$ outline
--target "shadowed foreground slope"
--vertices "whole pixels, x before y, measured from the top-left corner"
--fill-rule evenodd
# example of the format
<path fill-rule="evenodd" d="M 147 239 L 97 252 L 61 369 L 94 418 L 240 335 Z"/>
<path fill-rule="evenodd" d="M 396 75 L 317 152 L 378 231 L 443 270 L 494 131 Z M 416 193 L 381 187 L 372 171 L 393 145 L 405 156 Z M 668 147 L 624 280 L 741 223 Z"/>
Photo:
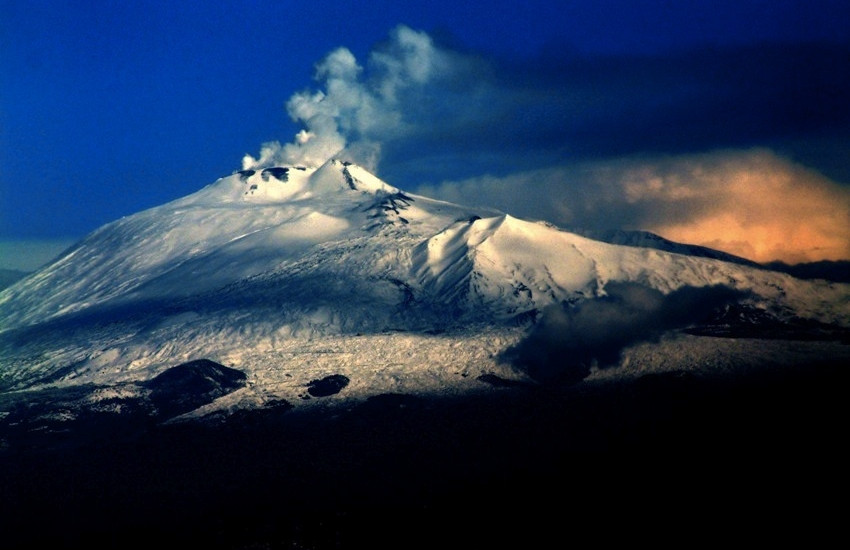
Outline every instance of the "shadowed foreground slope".
<path fill-rule="evenodd" d="M 848 370 L 831 361 L 814 361 L 810 364 L 730 378 L 702 378 L 683 372 L 648 375 L 631 382 L 581 383 L 567 388 L 503 385 L 494 376 L 485 379 L 495 390 L 483 396 L 436 400 L 388 393 L 351 408 L 303 412 L 283 407 L 247 412 L 217 424 L 192 423 L 151 426 L 106 438 L 88 437 L 76 446 L 68 433 L 59 447 L 35 441 L 29 450 L 20 448 L 0 453 L 1 520 L 5 548 L 25 547 L 37 542 L 76 543 L 88 548 L 106 548 L 132 541 L 162 548 L 410 548 L 423 547 L 530 548 L 580 535 L 598 540 L 667 541 L 722 538 L 733 533 L 742 540 L 801 537 L 810 544 L 839 531 L 841 512 L 827 504 L 826 495 L 845 493 L 847 453 L 843 444 Z"/>

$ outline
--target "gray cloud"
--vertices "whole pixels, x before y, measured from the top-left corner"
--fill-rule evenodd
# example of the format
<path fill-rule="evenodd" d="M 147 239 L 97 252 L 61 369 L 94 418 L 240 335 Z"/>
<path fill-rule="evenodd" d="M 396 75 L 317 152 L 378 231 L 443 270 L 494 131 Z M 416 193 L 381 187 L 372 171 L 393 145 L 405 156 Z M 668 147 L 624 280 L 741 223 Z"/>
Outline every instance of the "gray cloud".
<path fill-rule="evenodd" d="M 666 331 L 686 327 L 706 319 L 713 311 L 746 298 L 749 294 L 720 285 L 709 287 L 683 287 L 665 295 L 654 289 L 634 283 L 612 282 L 605 286 L 606 295 L 574 305 L 554 304 L 544 310 L 539 321 L 526 339 L 504 353 L 503 358 L 541 383 L 569 384 L 578 382 L 590 374 L 593 367 L 605 368 L 617 365 L 624 348 L 639 342 L 656 340 Z"/>
<path fill-rule="evenodd" d="M 809 165 L 829 167 L 831 176 L 850 184 L 845 161 L 850 139 L 850 105 L 841 98 L 850 96 L 850 74 L 842 68 L 850 64 L 850 46 L 767 44 L 756 46 L 695 51 L 661 56 L 585 56 L 557 50 L 537 59 L 506 63 L 495 60 L 479 61 L 474 71 L 455 73 L 454 90 L 428 86 L 431 101 L 415 105 L 417 133 L 384 143 L 385 175 L 394 179 L 413 173 L 419 182 L 437 183 L 451 173 L 460 178 L 490 173 L 497 176 L 538 167 L 635 155 L 690 154 L 721 148 L 770 147 Z M 819 139 L 822 145 L 814 149 L 804 144 Z M 440 109 L 425 109 L 439 103 Z M 844 146 L 822 146 L 833 142 Z"/>
<path fill-rule="evenodd" d="M 344 150 L 356 161 L 376 169 L 381 160 L 381 177 L 408 187 L 445 180 L 491 174 L 497 176 L 543 167 L 641 154 L 690 154 L 721 148 L 769 147 L 806 164 L 828 168 L 828 176 L 850 184 L 845 158 L 850 139 L 850 80 L 850 44 L 768 44 L 695 50 L 663 55 L 584 56 L 566 48 L 551 49 L 534 59 L 510 60 L 487 58 L 441 45 L 426 33 L 401 25 L 384 41 L 375 46 L 363 66 L 344 46 L 331 52 L 314 68 L 318 89 L 294 93 L 286 104 L 287 112 L 303 129 L 288 143 L 266 143 L 258 157 L 246 156 L 245 165 L 262 166 L 272 162 L 318 163 Z"/>
<path fill-rule="evenodd" d="M 522 62 L 489 59 L 445 47 L 425 33 L 401 25 L 360 64 L 346 47 L 335 49 L 315 66 L 318 89 L 298 91 L 286 104 L 288 115 L 303 127 L 290 143 L 266 142 L 257 157 L 245 155 L 245 169 L 278 164 L 319 164 L 333 156 L 362 164 L 397 187 L 458 202 L 500 208 L 518 216 L 545 219 L 562 226 L 589 229 L 638 229 L 652 231 L 672 240 L 711 247 L 754 260 L 793 262 L 850 259 L 850 194 L 850 167 L 846 161 L 850 138 L 850 71 L 850 46 L 835 44 L 770 44 L 697 50 L 656 56 L 587 56 L 559 49 Z"/>

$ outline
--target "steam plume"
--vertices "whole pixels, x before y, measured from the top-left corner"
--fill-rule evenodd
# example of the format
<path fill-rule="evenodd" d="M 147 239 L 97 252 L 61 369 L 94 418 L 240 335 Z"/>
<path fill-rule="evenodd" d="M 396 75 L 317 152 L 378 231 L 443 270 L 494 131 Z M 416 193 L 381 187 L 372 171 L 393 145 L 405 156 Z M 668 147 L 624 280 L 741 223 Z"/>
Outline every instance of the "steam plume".
<path fill-rule="evenodd" d="M 400 25 L 370 55 L 363 66 L 346 47 L 334 50 L 314 67 L 318 89 L 295 92 L 286 104 L 288 115 L 302 127 L 289 143 L 264 143 L 258 156 L 245 155 L 243 169 L 282 164 L 318 166 L 331 157 L 354 161 L 375 172 L 384 158 L 382 177 L 413 192 L 464 204 L 496 207 L 521 217 L 543 219 L 567 228 L 598 230 L 620 229 L 647 230 L 674 241 L 711 247 L 759 262 L 780 261 L 791 263 L 850 258 L 850 192 L 841 177 L 825 175 L 758 145 L 777 142 L 804 126 L 815 136 L 846 124 L 850 111 L 840 92 L 850 90 L 850 79 L 836 68 L 848 55 L 845 47 L 747 49 L 657 58 L 600 59 L 573 55 L 524 61 L 490 60 L 438 46 L 428 34 Z M 787 87 L 788 53 L 810 70 L 822 86 Z M 740 86 L 740 74 L 750 74 L 760 85 Z"/>
<path fill-rule="evenodd" d="M 423 86 L 438 75 L 448 66 L 443 53 L 437 49 L 428 35 L 405 26 L 397 26 L 391 34 L 389 41 L 376 48 L 370 55 L 367 70 L 360 66 L 350 50 L 341 47 L 331 52 L 315 68 L 315 79 L 323 84 L 323 89 L 315 91 L 306 90 L 294 94 L 285 105 L 289 116 L 304 127 L 290 143 L 269 142 L 263 145 L 258 158 L 246 154 L 243 160 L 243 169 L 255 169 L 277 164 L 317 166 L 332 157 L 349 158 L 375 171 L 380 155 L 380 139 L 387 139 L 405 132 L 406 126 L 401 106 L 401 96 L 410 89 Z"/>

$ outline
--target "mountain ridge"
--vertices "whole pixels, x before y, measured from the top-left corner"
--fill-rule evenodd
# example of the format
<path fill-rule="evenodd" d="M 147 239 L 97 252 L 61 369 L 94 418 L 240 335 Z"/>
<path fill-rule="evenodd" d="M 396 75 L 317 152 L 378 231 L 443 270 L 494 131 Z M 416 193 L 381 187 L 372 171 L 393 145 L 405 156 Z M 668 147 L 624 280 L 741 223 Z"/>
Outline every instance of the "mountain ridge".
<path fill-rule="evenodd" d="M 725 286 L 749 294 L 748 303 L 776 320 L 800 318 L 843 327 L 850 325 L 850 286 L 819 281 L 809 281 L 739 263 L 648 248 L 605 243 L 540 222 L 525 221 L 495 210 L 465 207 L 410 193 L 386 183 L 356 164 L 332 160 L 317 168 L 291 166 L 234 172 L 192 194 L 115 221 L 97 229 L 49 265 L 0 293 L 0 364 L 0 386 L 20 389 L 36 384 L 111 384 L 152 378 L 178 363 L 204 358 L 246 370 L 253 382 L 240 398 L 255 404 L 271 399 L 297 399 L 306 377 L 343 374 L 354 380 L 342 395 L 365 395 L 392 387 L 434 391 L 471 386 L 455 373 L 523 376 L 502 359 L 503 352 L 523 339 L 541 315 L 558 305 L 573 309 L 587 302 L 615 299 L 608 290 L 614 282 L 642 286 L 661 296 L 680 288 Z M 331 343 L 344 360 L 324 363 L 322 373 L 310 366 L 310 359 Z M 356 371 L 363 363 L 374 363 L 371 382 L 357 379 Z M 428 357 L 429 368 L 417 366 Z"/>

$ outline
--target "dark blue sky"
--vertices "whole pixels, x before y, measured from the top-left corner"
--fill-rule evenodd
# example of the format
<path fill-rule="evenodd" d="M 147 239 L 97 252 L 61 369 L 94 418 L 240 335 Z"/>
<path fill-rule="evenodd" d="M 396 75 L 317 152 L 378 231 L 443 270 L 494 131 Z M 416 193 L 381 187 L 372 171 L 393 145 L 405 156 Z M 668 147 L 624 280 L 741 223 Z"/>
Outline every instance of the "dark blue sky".
<path fill-rule="evenodd" d="M 441 49 L 459 54 L 470 71 L 419 95 L 434 105 L 408 114 L 417 131 L 384 142 L 377 174 L 393 184 L 414 190 L 419 185 L 556 164 L 645 154 L 691 154 L 723 148 L 764 147 L 822 173 L 838 184 L 850 184 L 846 145 L 850 142 L 847 3 L 840 1 L 528 1 L 524 2 L 390 1 L 237 2 L 95 1 L 77 2 L 0 0 L 0 240 L 77 238 L 114 219 L 183 196 L 241 167 L 243 154 L 257 155 L 262 143 L 277 139 L 286 144 L 301 127 L 287 116 L 285 103 L 296 92 L 323 88 L 313 77 L 315 67 L 331 50 L 344 45 L 365 67 L 371 51 L 400 24 L 428 34 Z M 485 103 L 471 103 L 473 92 Z"/>

